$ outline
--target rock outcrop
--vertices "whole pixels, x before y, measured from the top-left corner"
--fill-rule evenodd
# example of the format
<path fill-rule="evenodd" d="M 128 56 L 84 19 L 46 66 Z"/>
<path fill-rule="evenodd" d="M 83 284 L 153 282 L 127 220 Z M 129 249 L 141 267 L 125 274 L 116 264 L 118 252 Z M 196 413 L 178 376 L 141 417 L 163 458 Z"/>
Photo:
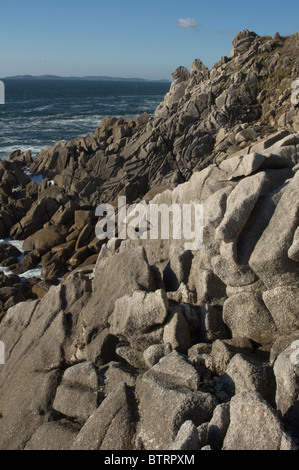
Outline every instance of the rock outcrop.
<path fill-rule="evenodd" d="M 291 102 L 291 83 L 299 74 L 298 34 L 288 38 L 259 36 L 245 29 L 234 38 L 232 56 L 222 58 L 209 70 L 196 58 L 190 71 L 180 66 L 175 72 L 170 90 L 152 118 L 145 114 L 136 119 L 105 118 L 93 135 L 45 149 L 31 162 L 29 154 L 16 153 L 0 165 L 1 193 L 0 235 L 24 239 L 25 257 L 20 262 L 20 252 L 9 245 L 0 245 L 0 263 L 12 267 L 21 275 L 28 266 L 42 265 L 44 278 L 24 285 L 16 274 L 0 277 L 1 309 L 0 339 L 5 347 L 5 364 L 0 366 L 0 449 L 127 450 L 293 450 L 299 447 L 299 267 L 298 260 L 299 184 L 299 136 L 297 126 L 298 109 Z M 147 210 L 152 205 L 203 207 L 203 217 L 192 236 L 203 230 L 199 247 L 186 247 L 189 237 L 151 240 L 141 237 L 101 241 L 95 237 L 95 207 L 106 201 L 116 208 L 118 195 L 125 195 L 129 204 L 139 202 Z M 42 173 L 46 180 L 40 186 L 27 179 L 21 168 L 30 163 L 30 173 Z"/>

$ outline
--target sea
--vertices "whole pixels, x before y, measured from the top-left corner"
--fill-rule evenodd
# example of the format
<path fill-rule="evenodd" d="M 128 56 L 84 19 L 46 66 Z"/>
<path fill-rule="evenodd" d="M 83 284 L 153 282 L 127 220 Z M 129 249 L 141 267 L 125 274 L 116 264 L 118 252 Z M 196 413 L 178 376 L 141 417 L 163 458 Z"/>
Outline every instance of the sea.
<path fill-rule="evenodd" d="M 65 79 L 3 79 L 5 87 L 5 104 L 0 106 L 0 160 L 7 159 L 13 151 L 19 149 L 23 151 L 30 149 L 34 158 L 39 151 L 54 144 L 59 141 L 68 141 L 76 137 L 91 135 L 105 116 L 126 117 L 135 117 L 145 112 L 152 116 L 170 87 L 170 82 L 161 81 L 87 80 Z"/>
<path fill-rule="evenodd" d="M 33 159 L 42 149 L 52 145 L 59 141 L 69 141 L 76 137 L 91 135 L 105 116 L 113 116 L 122 118 L 129 117 L 133 118 L 145 112 L 152 116 L 156 108 L 163 100 L 170 87 L 170 82 L 128 81 L 77 80 L 45 79 L 3 79 L 5 87 L 5 104 L 0 106 L 0 160 L 6 160 L 14 150 L 19 149 L 23 151 L 30 149 Z M 41 277 L 41 267 L 40 266 L 21 275 L 21 280 L 25 281 L 31 277 Z M 17 247 L 21 251 L 20 262 L 24 255 L 22 248 L 23 240 L 0 239 L 0 244 L 9 243 Z M 8 268 L 0 266 L 0 270 L 7 274 L 12 274 Z M 37 177 L 30 175 L 39 183 Z"/>

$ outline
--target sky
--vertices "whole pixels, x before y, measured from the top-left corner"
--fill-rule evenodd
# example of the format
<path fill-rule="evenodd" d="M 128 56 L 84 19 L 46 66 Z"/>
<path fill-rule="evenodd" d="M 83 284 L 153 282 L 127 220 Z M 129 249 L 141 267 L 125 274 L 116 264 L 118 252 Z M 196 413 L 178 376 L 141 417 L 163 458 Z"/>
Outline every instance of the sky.
<path fill-rule="evenodd" d="M 172 72 L 179 66 L 183 65 L 189 69 L 194 59 L 199 58 L 209 68 L 222 56 L 230 56 L 233 37 L 240 31 L 246 28 L 260 35 L 273 35 L 278 31 L 283 37 L 299 31 L 299 2 L 292 0 L 251 0 L 247 2 L 238 1 L 166 0 L 15 0 L 0 0 L 0 77 L 29 74 L 34 75 L 51 74 L 65 76 L 107 75 L 115 77 L 133 77 L 151 79 L 169 79 Z"/>

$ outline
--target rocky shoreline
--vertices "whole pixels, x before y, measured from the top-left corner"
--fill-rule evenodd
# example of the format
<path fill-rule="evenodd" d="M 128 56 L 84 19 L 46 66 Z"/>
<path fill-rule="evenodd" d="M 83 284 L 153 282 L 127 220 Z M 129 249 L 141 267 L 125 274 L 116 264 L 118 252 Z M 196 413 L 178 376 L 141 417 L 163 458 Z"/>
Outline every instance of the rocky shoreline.
<path fill-rule="evenodd" d="M 291 99 L 293 81 L 299 78 L 299 33 L 286 38 L 261 36 L 245 29 L 234 38 L 231 57 L 223 57 L 209 70 L 196 58 L 189 71 L 181 66 L 174 73 L 171 88 L 153 117 L 144 114 L 135 119 L 105 118 L 92 135 L 57 144 L 40 152 L 33 161 L 30 152 L 15 151 L 8 160 L 0 162 L 0 239 L 22 240 L 24 254 L 8 243 L 0 243 L 0 264 L 15 274 L 0 273 L 0 339 L 5 347 L 5 364 L 0 366 L 0 449 L 144 450 L 297 450 L 299 445 L 299 243 L 299 180 L 299 110 Z M 204 204 L 203 246 L 198 250 L 185 250 L 182 240 L 110 240 L 106 243 L 95 236 L 95 209 L 99 204 L 108 203 L 116 209 L 118 196 L 125 196 L 128 204 Z M 22 273 L 41 266 L 41 278 L 21 279 Z M 36 184 L 29 175 L 43 175 L 42 183 Z"/>

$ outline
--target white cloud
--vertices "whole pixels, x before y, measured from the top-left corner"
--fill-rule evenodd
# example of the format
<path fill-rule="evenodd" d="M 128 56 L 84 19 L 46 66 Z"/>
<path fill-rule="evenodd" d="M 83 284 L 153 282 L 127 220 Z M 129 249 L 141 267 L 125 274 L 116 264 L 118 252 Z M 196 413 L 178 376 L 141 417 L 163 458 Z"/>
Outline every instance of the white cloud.
<path fill-rule="evenodd" d="M 178 27 L 189 30 L 195 31 L 199 31 L 201 24 L 196 21 L 195 19 L 191 18 L 179 18 L 177 23 Z"/>

